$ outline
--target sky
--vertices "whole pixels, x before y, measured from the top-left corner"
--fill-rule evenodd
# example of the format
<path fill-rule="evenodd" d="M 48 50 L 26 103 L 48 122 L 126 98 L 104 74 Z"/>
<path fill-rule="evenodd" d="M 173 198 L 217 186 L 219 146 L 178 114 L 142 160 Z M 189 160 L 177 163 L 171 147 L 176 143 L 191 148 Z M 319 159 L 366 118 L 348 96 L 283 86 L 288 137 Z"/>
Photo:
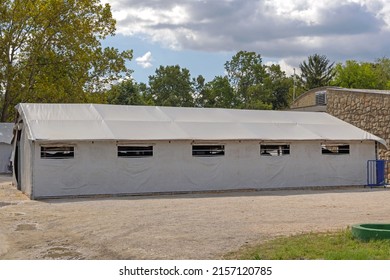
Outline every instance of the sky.
<path fill-rule="evenodd" d="M 224 75 L 224 64 L 228 61 L 240 50 L 256 52 L 261 55 L 264 64 L 278 63 L 287 75 L 292 75 L 294 67 L 299 73 L 299 64 L 314 54 L 326 55 L 332 62 L 343 62 L 347 60 L 366 61 L 374 61 L 379 58 L 390 57 L 390 0 L 213 0 L 100 0 L 104 3 L 109 3 L 114 17 L 117 21 L 116 35 L 105 40 L 103 45 L 110 46 L 123 50 L 132 49 L 134 57 L 128 66 L 134 70 L 133 77 L 137 82 L 148 82 L 148 76 L 153 75 L 159 66 L 177 65 L 189 69 L 192 77 L 202 75 L 210 82 L 215 76 Z"/>

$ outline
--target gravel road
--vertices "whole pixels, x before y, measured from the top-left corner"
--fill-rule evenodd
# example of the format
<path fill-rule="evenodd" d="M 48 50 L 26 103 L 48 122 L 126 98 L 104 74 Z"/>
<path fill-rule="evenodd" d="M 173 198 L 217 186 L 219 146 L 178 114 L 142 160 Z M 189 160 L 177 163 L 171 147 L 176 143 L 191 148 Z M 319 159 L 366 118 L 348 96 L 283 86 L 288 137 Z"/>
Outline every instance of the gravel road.
<path fill-rule="evenodd" d="M 225 254 L 247 244 L 259 242 L 278 236 L 307 232 L 330 231 L 345 228 L 352 224 L 362 222 L 390 222 L 390 190 L 382 188 L 375 189 L 351 188 L 327 190 L 303 190 L 244 192 L 133 197 L 122 197 L 86 199 L 62 199 L 38 201 L 31 201 L 9 184 L 3 182 L 0 186 L 0 259 L 220 259 Z"/>

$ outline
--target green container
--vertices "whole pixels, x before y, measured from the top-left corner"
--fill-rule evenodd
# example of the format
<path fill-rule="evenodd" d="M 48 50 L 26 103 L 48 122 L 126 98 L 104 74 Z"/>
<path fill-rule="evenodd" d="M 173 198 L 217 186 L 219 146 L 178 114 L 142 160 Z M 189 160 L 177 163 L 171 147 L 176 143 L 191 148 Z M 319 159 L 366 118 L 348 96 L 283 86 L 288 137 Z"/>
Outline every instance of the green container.
<path fill-rule="evenodd" d="M 390 239 L 390 224 L 357 224 L 352 226 L 352 232 L 353 236 L 363 241 L 375 240 L 382 239 Z"/>

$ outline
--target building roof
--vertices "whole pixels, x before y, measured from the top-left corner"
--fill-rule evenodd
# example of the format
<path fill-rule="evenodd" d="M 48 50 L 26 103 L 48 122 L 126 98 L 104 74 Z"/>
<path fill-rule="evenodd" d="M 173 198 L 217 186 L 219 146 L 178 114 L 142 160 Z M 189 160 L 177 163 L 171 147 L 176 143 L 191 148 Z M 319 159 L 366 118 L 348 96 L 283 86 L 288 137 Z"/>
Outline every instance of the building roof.
<path fill-rule="evenodd" d="M 47 140 L 51 141 L 74 140 L 195 140 L 276 140 L 280 141 L 295 140 L 334 140 L 338 141 L 357 140 L 374 140 L 386 145 L 384 140 L 325 113 L 280 111 L 244 110 L 231 109 L 136 106 L 89 104 L 25 104 L 16 106 L 19 113 L 23 118 L 28 132 L 28 138 L 32 140 Z"/>
<path fill-rule="evenodd" d="M 4 143 L 9 144 L 12 142 L 13 136 L 13 130 L 14 124 L 12 123 L 0 123 L 0 143 Z"/>
<path fill-rule="evenodd" d="M 390 94 L 390 90 L 386 90 L 368 89 L 358 89 L 348 88 L 332 87 L 328 87 L 330 88 L 326 88 L 326 90 L 340 91 L 347 92 L 365 93 L 382 94 Z"/>

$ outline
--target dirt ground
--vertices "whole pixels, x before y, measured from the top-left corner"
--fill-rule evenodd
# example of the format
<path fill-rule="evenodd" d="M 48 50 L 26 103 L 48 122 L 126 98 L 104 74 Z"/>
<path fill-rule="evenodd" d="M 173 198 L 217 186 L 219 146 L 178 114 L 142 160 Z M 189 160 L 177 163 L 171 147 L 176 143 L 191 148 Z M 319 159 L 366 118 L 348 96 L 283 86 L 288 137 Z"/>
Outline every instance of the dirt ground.
<path fill-rule="evenodd" d="M 381 188 L 374 189 L 350 188 L 331 190 L 300 190 L 222 193 L 218 194 L 195 194 L 169 196 L 121 197 L 90 199 L 62 199 L 38 201 L 31 201 L 9 184 L 3 181 L 0 185 L 0 259 L 219 259 L 228 252 L 236 250 L 247 244 L 263 241 L 278 236 L 295 234 L 305 232 L 330 231 L 344 228 L 355 223 L 366 222 L 390 222 L 390 190 Z"/>

